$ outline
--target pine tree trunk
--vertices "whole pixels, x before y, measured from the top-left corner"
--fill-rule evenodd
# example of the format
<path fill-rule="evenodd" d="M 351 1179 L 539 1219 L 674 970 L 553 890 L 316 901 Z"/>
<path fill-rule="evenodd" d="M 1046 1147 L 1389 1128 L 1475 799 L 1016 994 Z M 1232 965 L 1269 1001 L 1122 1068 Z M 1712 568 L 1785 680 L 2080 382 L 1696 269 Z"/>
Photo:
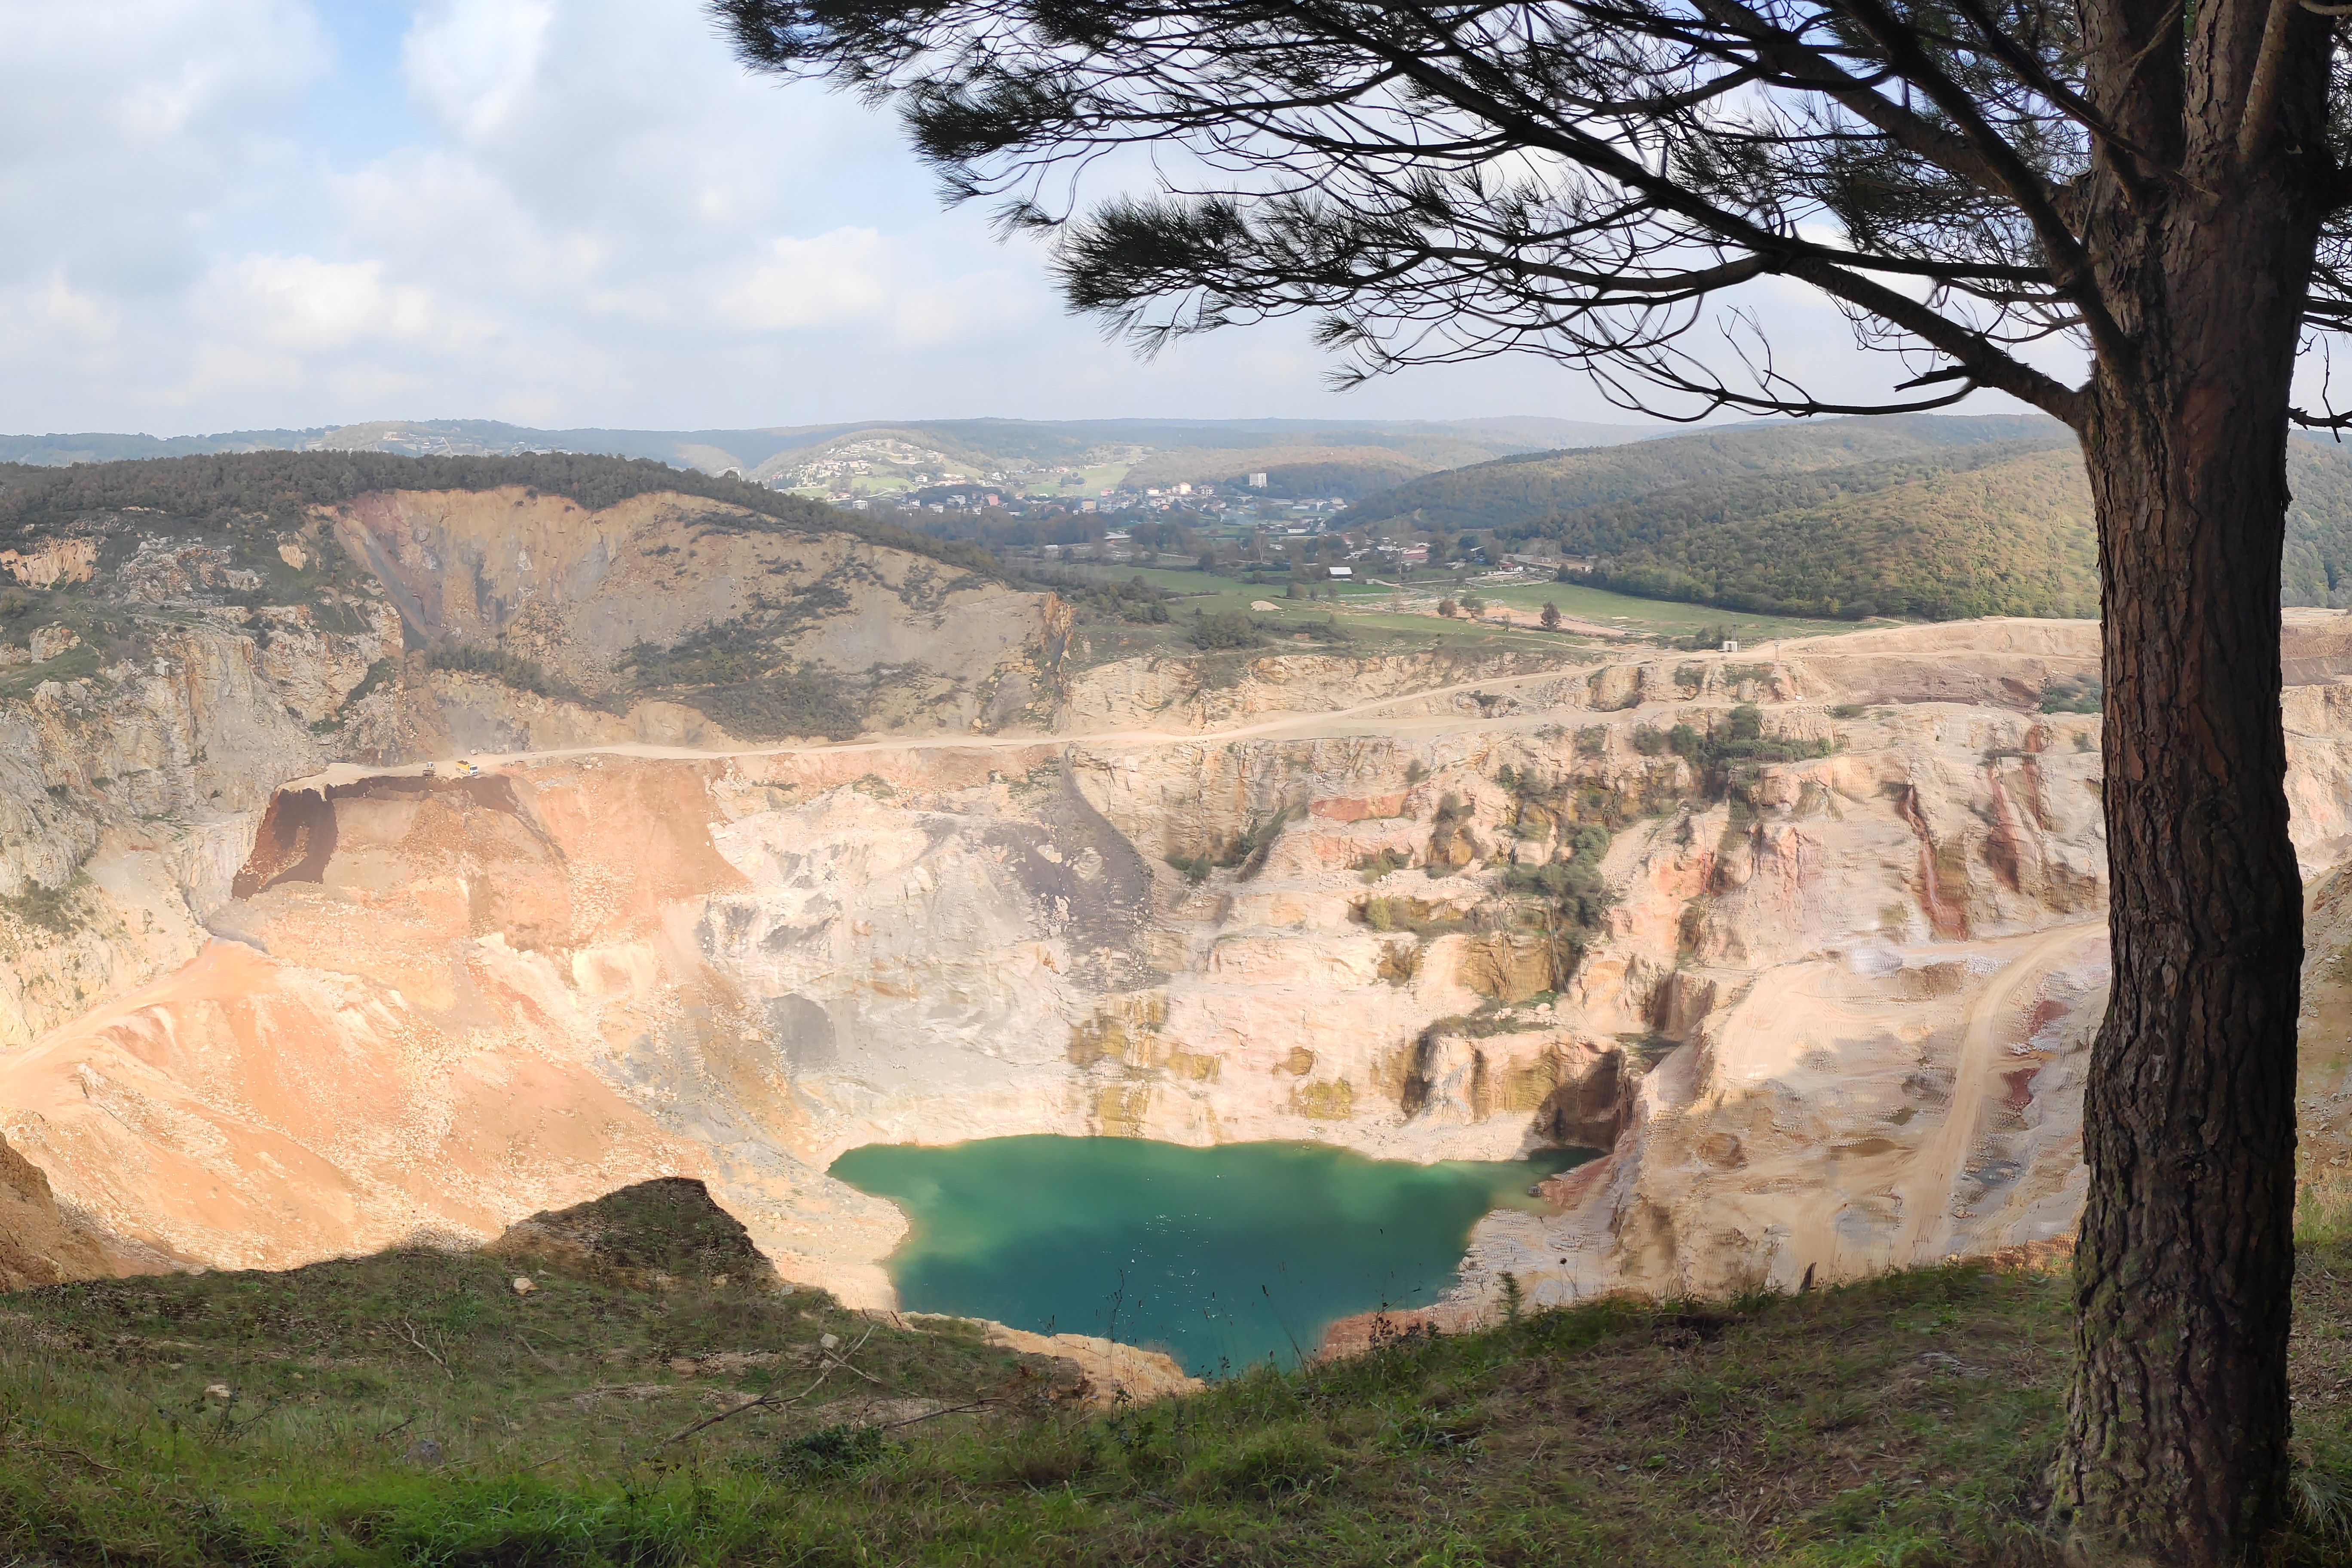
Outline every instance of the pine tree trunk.
<path fill-rule="evenodd" d="M 2239 1562 L 2279 1520 L 2287 1470 L 2286 1354 L 2293 1261 L 2295 1026 L 2301 952 L 2301 886 L 2288 833 L 2280 703 L 2279 566 L 2286 501 L 2287 407 L 2307 234 L 2316 228 L 2274 210 L 2268 228 L 2242 213 L 2184 215 L 2147 250 L 2136 334 L 2147 356 L 2132 377 L 2098 376 L 2084 436 L 2099 525 L 2104 600 L 2104 801 L 2111 872 L 2114 996 L 2094 1050 L 2083 1124 L 2091 1185 L 2076 1260 L 2076 1371 L 2055 1495 L 2084 1559 L 2210 1566 Z"/>

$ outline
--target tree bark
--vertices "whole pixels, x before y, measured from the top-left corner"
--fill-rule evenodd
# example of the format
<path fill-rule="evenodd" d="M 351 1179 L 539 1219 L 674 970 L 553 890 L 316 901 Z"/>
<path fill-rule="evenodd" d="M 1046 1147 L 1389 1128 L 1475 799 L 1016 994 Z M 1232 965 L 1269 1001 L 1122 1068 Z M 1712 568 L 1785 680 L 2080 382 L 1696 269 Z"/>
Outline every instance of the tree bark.
<path fill-rule="evenodd" d="M 2301 954 L 2301 889 L 2284 788 L 2278 574 L 2286 504 L 2287 408 L 2304 287 L 2317 228 L 2317 206 L 2290 191 L 2256 191 L 2170 213 L 2137 249 L 2134 336 L 2147 356 L 2128 376 L 2102 368 L 2087 409 L 2084 442 L 2099 527 L 2103 582 L 2104 803 L 2111 871 L 2112 1001 L 2094 1049 L 2083 1124 L 2091 1183 L 2076 1259 L 2075 1373 L 2054 1495 L 2081 1559 L 2200 1565 L 2235 1563 L 2258 1546 L 2280 1519 L 2288 1468 L 2286 1356 L 2293 1268 L 2295 1029 Z"/>

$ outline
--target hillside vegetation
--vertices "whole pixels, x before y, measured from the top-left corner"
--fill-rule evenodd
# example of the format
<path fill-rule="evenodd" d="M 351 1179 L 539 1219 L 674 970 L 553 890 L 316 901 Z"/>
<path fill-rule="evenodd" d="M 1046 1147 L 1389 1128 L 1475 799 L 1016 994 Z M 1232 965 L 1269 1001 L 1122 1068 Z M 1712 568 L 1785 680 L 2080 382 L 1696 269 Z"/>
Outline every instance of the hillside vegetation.
<path fill-rule="evenodd" d="M 1759 613 L 1862 618 L 1878 615 L 1941 619 L 1995 615 L 2089 617 L 2099 613 L 2095 533 L 2086 480 L 2073 435 L 2047 419 L 1911 417 L 1848 419 L 1687 435 L 1630 447 L 1515 458 L 1423 477 L 1365 501 L 1350 521 L 1392 521 L 1407 531 L 1489 530 L 1507 548 L 1549 540 L 1564 555 L 1598 557 L 1592 584 L 1642 595 Z M 2283 604 L 2352 606 L 2352 458 L 2333 445 L 2300 439 L 2289 448 L 2293 501 L 2282 578 Z"/>
<path fill-rule="evenodd" d="M 1598 555 L 1607 563 L 1591 581 L 1619 591 L 1737 609 L 1861 618 L 1879 615 L 1942 619 L 1997 615 L 2093 618 L 2099 613 L 2095 538 L 2088 490 L 2074 454 L 2006 442 L 1937 458 L 1893 459 L 1869 466 L 1678 487 L 1629 501 L 1564 515 L 1536 526 L 1570 553 Z"/>
<path fill-rule="evenodd" d="M 310 507 L 339 504 L 368 493 L 393 490 L 479 491 L 512 485 L 567 498 L 593 511 L 646 494 L 677 493 L 727 502 L 794 531 L 850 536 L 995 576 L 994 559 L 968 543 L 935 538 L 737 479 L 675 468 L 652 460 L 563 454 L 488 457 L 417 458 L 374 452 L 256 452 L 87 464 L 65 468 L 0 463 L 0 546 L 24 549 L 57 533 L 125 535 L 182 522 L 235 531 L 242 525 L 299 526 Z"/>
<path fill-rule="evenodd" d="M 1452 1338 L 1396 1331 L 1358 1358 L 1287 1372 L 1266 1366 L 1193 1396 L 1093 1412 L 1073 1402 L 1066 1365 L 992 1350 L 967 1328 L 918 1333 L 842 1311 L 821 1295 L 694 1287 L 640 1292 L 534 1268 L 528 1298 L 510 1288 L 514 1261 L 414 1250 L 273 1274 L 175 1276 L 54 1287 L 0 1299 L 0 1553 L 26 1563 L 350 1564 L 1226 1564 L 2014 1565 L 2057 1564 L 2044 1474 L 2063 1419 L 2069 1287 L 2064 1276 L 1959 1263 L 1802 1296 L 1648 1304 L 1618 1298 Z M 2296 1291 L 2297 1531 L 2271 1559 L 2284 1568 L 2346 1561 L 2352 1418 L 2336 1396 L 2352 1367 L 2352 1247 L 2337 1235 L 2307 1240 Z"/>
<path fill-rule="evenodd" d="M 566 721 L 605 724 L 649 700 L 700 711 L 739 738 L 844 737 L 869 723 L 968 724 L 1001 663 L 1026 668 L 1037 601 L 1010 587 L 988 551 L 755 485 L 646 461 L 567 454 L 420 458 L 383 453 L 265 451 L 58 468 L 0 465 L 0 551 L 13 552 L 0 583 L 0 698 L 175 657 L 167 646 L 194 625 L 250 640 L 257 657 L 278 637 L 376 636 L 382 612 L 395 611 L 400 645 L 367 650 L 367 679 L 304 710 L 312 732 L 368 749 L 457 746 L 443 731 L 449 702 L 501 704 L 494 687 L 602 714 Z"/>
<path fill-rule="evenodd" d="M 2060 447 L 2074 438 L 2062 426 L 2041 416 L 1939 417 L 1915 416 L 1841 419 L 1700 431 L 1629 445 L 1526 454 L 1428 475 L 1370 498 L 1346 515 L 1350 526 L 1406 518 L 1435 530 L 1491 529 L 1537 521 L 1560 513 L 1631 500 L 1680 485 L 1727 481 L 1819 468 L 1843 468 L 1984 444 L 2027 441 Z"/>

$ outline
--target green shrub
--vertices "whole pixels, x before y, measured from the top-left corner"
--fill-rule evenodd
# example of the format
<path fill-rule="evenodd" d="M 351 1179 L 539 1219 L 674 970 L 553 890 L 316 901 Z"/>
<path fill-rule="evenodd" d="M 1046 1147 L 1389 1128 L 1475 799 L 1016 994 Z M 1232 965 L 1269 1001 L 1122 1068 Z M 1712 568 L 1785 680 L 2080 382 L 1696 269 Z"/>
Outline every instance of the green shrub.
<path fill-rule="evenodd" d="M 1580 824 L 1568 830 L 1562 858 L 1538 868 L 1513 866 L 1505 870 L 1503 886 L 1509 891 L 1538 896 L 1552 903 L 1570 924 L 1580 930 L 1596 929 L 1615 898 L 1602 876 L 1601 864 L 1612 837 L 1606 829 L 1593 824 Z"/>
<path fill-rule="evenodd" d="M 1719 798 L 1751 775 L 1756 765 L 1801 760 L 1828 754 L 1834 748 L 1829 740 L 1811 741 L 1768 734 L 1763 730 L 1761 711 L 1751 704 L 1734 708 L 1722 726 L 1703 731 L 1687 723 L 1677 724 L 1664 736 L 1664 747 L 1688 761 L 1698 774 L 1706 798 Z M 1642 746 L 1642 735 L 1636 731 L 1636 745 Z"/>
<path fill-rule="evenodd" d="M 428 653 L 428 663 L 433 668 L 488 675 L 510 688 L 542 696 L 555 695 L 557 689 L 537 661 L 512 655 L 501 648 L 478 647 L 470 644 L 445 643 L 435 646 Z"/>
<path fill-rule="evenodd" d="M 396 673 L 396 663 L 392 658 L 379 658 L 371 664 L 361 680 L 343 699 L 344 703 L 355 702 L 371 695 L 394 679 Z"/>
<path fill-rule="evenodd" d="M 2057 677 L 2045 685 L 2040 702 L 2040 710 L 2046 713 L 2099 713 L 2103 706 L 2103 684 L 2096 676 Z"/>
<path fill-rule="evenodd" d="M 865 1468 L 882 1457 L 887 1450 L 886 1429 L 877 1426 L 854 1426 L 836 1424 L 820 1428 L 785 1442 L 771 1465 L 771 1472 L 781 1479 L 806 1479 L 845 1474 Z"/>
<path fill-rule="evenodd" d="M 63 885 L 53 888 L 27 879 L 18 894 L 0 896 L 0 911 L 36 928 L 61 937 L 73 934 L 88 924 L 88 912 L 79 895 L 89 881 L 86 873 L 79 871 Z"/>
<path fill-rule="evenodd" d="M 1166 863 L 1172 868 L 1184 875 L 1190 882 L 1198 885 L 1206 881 L 1214 863 L 1206 856 L 1188 856 L 1181 854 L 1172 854 L 1166 857 Z"/>
<path fill-rule="evenodd" d="M 1050 589 L 1073 607 L 1081 621 L 1120 620 L 1132 625 L 1166 624 L 1171 618 L 1168 603 L 1171 595 L 1149 584 L 1139 574 L 1122 584 L 1067 573 L 1032 571 L 1024 574 L 1024 582 Z"/>
<path fill-rule="evenodd" d="M 1204 650 L 1214 651 L 1254 647 L 1261 645 L 1261 639 L 1253 623 L 1244 612 L 1223 611 L 1213 614 L 1196 612 L 1189 635 L 1195 647 Z"/>
<path fill-rule="evenodd" d="M 854 689 L 846 679 L 818 665 L 801 665 L 737 684 L 690 694 L 687 700 L 740 740 L 769 741 L 792 736 L 820 736 L 834 740 L 848 739 L 860 731 L 868 705 L 867 694 Z"/>

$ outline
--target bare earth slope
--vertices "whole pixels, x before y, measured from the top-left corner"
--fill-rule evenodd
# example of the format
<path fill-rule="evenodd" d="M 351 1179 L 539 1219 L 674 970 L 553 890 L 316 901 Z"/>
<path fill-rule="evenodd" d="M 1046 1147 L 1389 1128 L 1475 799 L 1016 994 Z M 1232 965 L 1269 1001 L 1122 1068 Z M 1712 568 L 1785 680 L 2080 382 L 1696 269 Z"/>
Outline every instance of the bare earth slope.
<path fill-rule="evenodd" d="M 659 1176 L 701 1180 L 786 1276 L 880 1307 L 901 1216 L 822 1173 L 854 1145 L 1055 1131 L 1210 1142 L 1303 1137 L 1412 1160 L 1500 1157 L 1551 1142 L 1610 1151 L 1552 1185 L 1553 1212 L 1490 1217 L 1444 1315 L 1475 1317 L 1511 1274 L 1528 1298 L 1793 1285 L 2063 1235 L 2078 1203 L 2082 1060 L 2105 984 L 2095 716 L 2038 711 L 2046 688 L 2095 668 L 2095 627 L 2011 620 L 1859 633 L 1721 657 L 1563 653 L 1553 668 L 1278 654 L 1211 687 L 1166 659 L 1052 677 L 1053 601 L 979 584 L 911 605 L 912 563 L 859 545 L 697 534 L 694 508 L 658 498 L 576 518 L 478 492 L 457 505 L 406 496 L 320 521 L 417 579 L 398 615 L 499 639 L 543 616 L 546 665 L 585 691 L 618 650 L 730 609 L 729 581 L 842 582 L 844 562 L 873 573 L 805 635 L 868 649 L 929 624 L 954 657 L 1025 671 L 1024 721 L 993 735 L 984 710 L 845 743 L 745 744 L 723 731 L 521 692 L 487 674 L 428 670 L 348 697 L 397 642 L 396 618 L 257 637 L 199 616 L 174 670 L 95 679 L 0 709 L 29 739 L 0 789 L 21 823 L 0 844 L 22 887 L 0 914 L 18 992 L 0 1043 L 0 1134 L 46 1176 L 58 1215 L 129 1258 L 279 1267 L 419 1237 L 487 1241 L 520 1220 Z M 2344 889 L 2329 875 L 2352 838 L 2352 642 L 2339 615 L 2290 613 L 2287 703 L 2296 835 L 2314 897 L 2308 1139 L 2315 1162 L 2342 1158 Z M 485 777 L 426 777 L 393 717 L 497 713 Z M 695 555 L 697 609 L 657 606 L 658 537 Z M 301 721 L 299 682 L 346 679 L 341 731 Z"/>

